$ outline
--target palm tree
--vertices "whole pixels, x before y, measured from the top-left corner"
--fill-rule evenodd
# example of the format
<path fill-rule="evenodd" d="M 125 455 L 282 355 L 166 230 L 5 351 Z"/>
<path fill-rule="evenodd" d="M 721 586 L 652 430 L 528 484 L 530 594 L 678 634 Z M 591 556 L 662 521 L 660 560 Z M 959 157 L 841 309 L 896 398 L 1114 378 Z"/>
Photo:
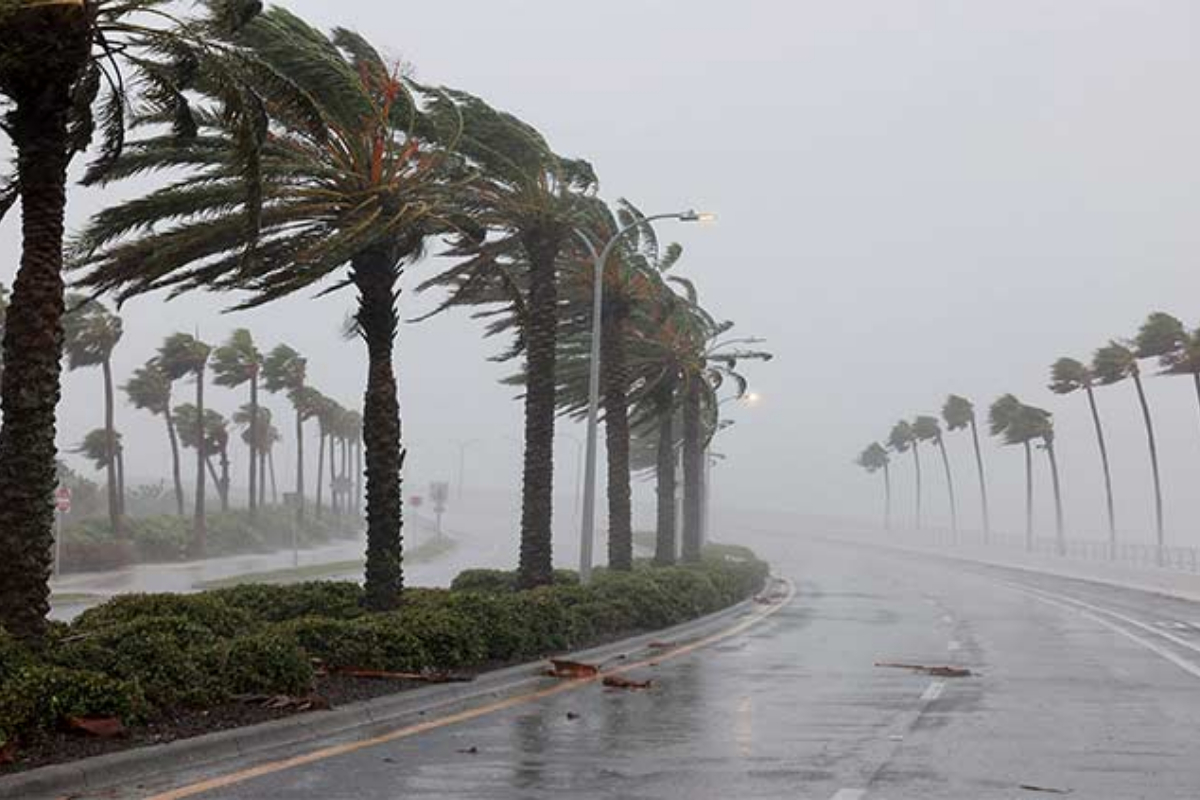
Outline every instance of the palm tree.
<path fill-rule="evenodd" d="M 917 530 L 921 530 L 922 522 L 922 475 L 918 449 L 918 445 L 912 425 L 906 421 L 902 420 L 895 424 L 889 434 L 887 441 L 887 446 L 896 453 L 905 453 L 911 449 L 914 459 L 916 482 L 916 497 L 915 526 Z"/>
<path fill-rule="evenodd" d="M 105 450 L 114 454 L 117 450 L 114 414 L 115 407 L 111 357 L 122 336 L 122 320 L 97 301 L 91 301 L 78 296 L 69 296 L 66 302 L 71 309 L 64 319 L 64 347 L 69 370 L 100 366 L 102 370 L 104 390 L 104 429 L 111 439 Z M 117 458 L 105 459 L 109 521 L 115 536 L 119 539 L 124 538 L 123 507 L 123 494 L 120 490 L 117 472 Z"/>
<path fill-rule="evenodd" d="M 1150 315 L 1135 337 L 1137 358 L 1157 358 L 1164 375 L 1188 375 L 1192 377 L 1198 401 L 1200 401 L 1200 329 L 1189 333 L 1177 318 L 1162 312 L 1157 312 Z"/>
<path fill-rule="evenodd" d="M 205 417 L 204 401 L 204 378 L 211 347 L 190 334 L 176 333 L 168 337 L 158 351 L 157 362 L 169 379 L 173 382 L 190 375 L 194 377 L 196 384 L 195 407 L 198 420 Z M 206 484 L 205 472 L 207 457 L 205 437 L 199 436 L 196 443 L 197 459 L 192 541 L 190 545 L 190 554 L 195 558 L 203 558 L 206 548 L 206 516 L 205 512 Z"/>
<path fill-rule="evenodd" d="M 387 63 L 363 37 L 341 28 L 327 36 L 280 7 L 272 7 L 227 39 L 266 66 L 250 75 L 241 91 L 270 113 L 270 131 L 230 125 L 221 112 L 225 95 L 214 87 L 200 99 L 210 111 L 199 120 L 204 148 L 182 148 L 153 134 L 140 142 L 143 171 L 193 166 L 186 177 L 149 196 L 110 208 L 95 217 L 81 239 L 79 256 L 88 270 L 84 284 L 126 297 L 167 287 L 179 292 L 194 288 L 247 290 L 252 294 L 236 307 L 251 308 L 311 287 L 350 266 L 335 287 L 354 286 L 359 294 L 355 328 L 366 344 L 369 362 L 364 402 L 367 490 L 366 606 L 375 611 L 396 608 L 403 585 L 402 558 L 401 431 L 393 357 L 397 329 L 396 284 L 405 266 L 421 256 L 427 237 L 449 231 L 460 214 L 461 159 L 452 158 L 444 145 L 458 138 L 460 119 L 423 113 L 429 94 Z M 255 166 L 249 175 L 237 155 L 250 150 Z"/>
<path fill-rule="evenodd" d="M 296 489 L 297 519 L 302 522 L 305 514 L 303 423 L 310 413 L 304 404 L 305 395 L 304 390 L 307 371 L 307 361 L 293 348 L 281 344 L 272 349 L 265 358 L 262 370 L 265 388 L 273 394 L 287 392 L 295 412 L 296 474 Z"/>
<path fill-rule="evenodd" d="M 72 451 L 90 460 L 96 470 L 112 471 L 116 475 L 118 487 L 123 491 L 124 483 L 123 446 L 121 435 L 106 428 L 90 430 L 81 443 Z"/>
<path fill-rule="evenodd" d="M 1142 383 L 1140 369 L 1135 352 L 1125 345 L 1115 341 L 1096 351 L 1093 358 L 1092 371 L 1099 383 L 1104 386 L 1113 385 L 1127 378 L 1132 378 L 1142 412 L 1151 462 L 1155 499 L 1157 558 L 1160 566 L 1163 560 L 1164 535 L 1163 506 L 1156 439 L 1151 415 Z"/>
<path fill-rule="evenodd" d="M 1187 335 L 1179 348 L 1160 357 L 1160 364 L 1163 369 L 1163 374 L 1172 375 L 1188 375 L 1192 377 L 1198 401 L 1200 401 L 1200 327 Z"/>
<path fill-rule="evenodd" d="M 942 407 L 942 417 L 951 432 L 968 428 L 971 432 L 981 498 L 984 544 L 989 542 L 991 527 L 987 486 L 976 421 L 974 405 L 966 397 L 950 394 Z"/>
<path fill-rule="evenodd" d="M 62 273 L 67 168 L 74 154 L 87 149 L 96 133 L 103 139 L 93 171 L 103 172 L 122 148 L 127 85 L 142 87 L 139 103 L 163 120 L 174 120 L 174 135 L 187 139 L 193 131 L 185 91 L 217 26 L 231 25 L 256 12 L 255 3 L 232 0 L 211 3 L 212 23 L 195 21 L 182 25 L 167 25 L 169 0 L 80 0 L 52 2 L 9 0 L 0 4 L 0 42 L 5 43 L 0 65 L 0 100 L 4 113 L 3 129 L 16 151 L 14 176 L 0 176 L 0 217 L 20 198 L 22 251 L 2 346 L 8 378 L 0 392 L 0 497 L 0 623 L 16 638 L 39 639 L 44 632 L 55 512 L 47 500 L 57 484 L 55 419 L 60 387 L 64 303 Z M 229 105 L 229 118 L 243 118 L 234 94 Z"/>
<path fill-rule="evenodd" d="M 272 412 L 267 408 L 249 403 L 243 405 L 233 414 L 232 423 L 242 431 L 241 440 L 254 455 L 252 459 L 256 464 L 260 477 L 260 481 L 254 490 L 257 494 L 256 501 L 259 506 L 265 505 L 266 466 L 269 453 L 274 443 L 278 441 L 278 432 L 272 424 Z"/>
<path fill-rule="evenodd" d="M 178 439 L 171 407 L 172 380 L 165 372 L 156 359 L 152 359 L 143 366 L 137 369 L 123 388 L 131 403 L 136 407 L 163 417 L 165 421 L 172 455 L 172 474 L 178 515 L 182 517 L 184 513 L 184 495 L 181 476 Z"/>
<path fill-rule="evenodd" d="M 882 471 L 884 479 L 885 493 L 885 503 L 884 526 L 885 530 L 891 530 L 891 492 L 890 469 L 890 458 L 886 449 L 877 442 L 873 442 L 865 448 L 856 460 L 856 464 L 871 473 Z"/>
<path fill-rule="evenodd" d="M 1022 445 L 1024 450 L 1026 483 L 1026 546 L 1028 550 L 1033 550 L 1033 482 L 1032 441 L 1039 436 L 1040 431 L 1031 415 L 1023 411 L 1025 407 L 1013 394 L 1006 394 L 996 400 L 989 409 L 989 431 L 992 436 L 1002 437 L 1003 443 L 1007 445 Z"/>
<path fill-rule="evenodd" d="M 212 366 L 215 384 L 231 388 L 249 384 L 249 414 L 248 418 L 249 472 L 248 485 L 250 518 L 254 517 L 259 495 L 258 483 L 263 479 L 259 469 L 258 446 L 260 440 L 257 429 L 259 423 L 258 404 L 259 377 L 264 358 L 255 346 L 252 334 L 244 327 L 233 331 L 226 343 L 213 351 Z"/>
<path fill-rule="evenodd" d="M 516 331 L 518 341 L 506 356 L 525 356 L 523 373 L 525 416 L 521 535 L 518 581 L 525 589 L 552 582 L 553 453 L 556 399 L 556 358 L 559 329 L 559 258 L 581 216 L 579 199 L 593 189 L 597 180 L 588 163 L 558 157 L 535 129 L 511 115 L 493 109 L 478 98 L 461 92 L 448 92 L 438 104 L 444 112 L 451 108 L 465 120 L 457 151 L 477 167 L 476 176 L 466 189 L 475 207 L 475 224 L 494 234 L 490 239 L 477 230 L 453 251 L 464 260 L 420 285 L 419 290 L 437 287 L 450 289 L 450 296 L 433 314 L 453 306 L 498 304 L 507 309 L 507 319 L 488 328 L 488 334 Z"/>
<path fill-rule="evenodd" d="M 1063 507 L 1061 493 L 1061 486 L 1056 453 L 1054 443 L 1055 439 L 1052 415 L 1046 410 L 1031 406 L 1023 405 L 1020 412 L 1020 417 L 1016 427 L 1030 432 L 1031 437 L 1041 438 L 1043 448 L 1047 455 L 1051 472 L 1056 518 L 1056 545 L 1059 556 L 1066 555 Z"/>
<path fill-rule="evenodd" d="M 217 489 L 223 512 L 229 510 L 229 489 L 230 485 L 228 449 L 229 438 L 228 424 L 223 415 L 210 409 L 200 414 L 196 406 L 189 404 L 181 404 L 173 410 L 179 429 L 181 441 L 185 447 L 193 448 L 204 452 L 204 466 Z M 211 457 L 215 454 L 218 458 L 220 473 L 213 465 Z M 203 436 L 201 439 L 199 420 L 203 417 Z"/>
<path fill-rule="evenodd" d="M 938 419 L 932 416 L 918 416 L 913 423 L 913 433 L 917 442 L 931 442 L 938 448 L 943 463 L 950 503 L 951 523 L 952 534 L 956 537 L 958 532 L 957 521 L 957 509 L 951 470 L 942 432 Z"/>
<path fill-rule="evenodd" d="M 1050 390 L 1059 395 L 1065 395 L 1082 390 L 1086 393 L 1097 439 L 1105 483 L 1107 515 L 1109 531 L 1110 558 L 1116 558 L 1116 535 L 1115 508 L 1109 459 L 1105 436 L 1094 393 L 1094 373 L 1088 366 L 1072 358 L 1060 358 L 1051 366 L 1051 375 Z"/>

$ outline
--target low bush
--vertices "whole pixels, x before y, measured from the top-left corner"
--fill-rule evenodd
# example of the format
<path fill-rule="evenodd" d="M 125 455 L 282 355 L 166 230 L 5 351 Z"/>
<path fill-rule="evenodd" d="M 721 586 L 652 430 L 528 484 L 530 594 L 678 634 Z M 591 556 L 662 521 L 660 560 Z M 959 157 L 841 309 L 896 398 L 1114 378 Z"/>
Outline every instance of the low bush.
<path fill-rule="evenodd" d="M 493 593 L 512 592 L 517 590 L 517 572 L 496 569 L 477 569 L 464 570 L 453 580 L 450 589 L 456 591 L 488 592 Z M 553 571 L 553 585 L 579 585 L 579 577 L 577 571 L 558 569 Z"/>
<path fill-rule="evenodd" d="M 220 679 L 222 688 L 231 695 L 246 694 L 304 694 L 311 690 L 313 672 L 309 655 L 290 638 L 273 631 L 234 638 L 220 649 Z"/>
<path fill-rule="evenodd" d="M 211 591 L 204 594 L 228 606 L 245 612 L 256 619 L 269 622 L 278 622 L 312 616 L 319 616 L 340 619 L 349 619 L 361 616 L 366 613 L 362 605 L 363 591 L 361 586 L 353 582 L 312 581 L 285 585 L 245 584 Z"/>
<path fill-rule="evenodd" d="M 71 626 L 77 631 L 93 631 L 151 617 L 177 617 L 205 628 L 217 636 L 226 637 L 243 633 L 253 627 L 257 621 L 251 613 L 228 604 L 213 593 L 181 594 L 162 593 L 152 594 L 137 593 L 117 596 L 80 614 Z"/>
<path fill-rule="evenodd" d="M 15 737 L 24 739 L 33 738 L 62 726 L 72 717 L 117 717 L 128 723 L 138 717 L 144 704 L 135 685 L 94 671 L 75 670 L 53 665 L 33 664 L 19 669 L 0 685 L 0 741 L 7 741 Z"/>

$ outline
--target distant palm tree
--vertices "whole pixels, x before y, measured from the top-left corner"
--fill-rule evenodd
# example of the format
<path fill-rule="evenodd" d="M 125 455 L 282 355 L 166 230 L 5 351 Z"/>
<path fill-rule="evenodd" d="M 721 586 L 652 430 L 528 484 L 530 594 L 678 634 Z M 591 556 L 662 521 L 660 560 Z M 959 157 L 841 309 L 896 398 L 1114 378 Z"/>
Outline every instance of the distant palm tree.
<path fill-rule="evenodd" d="M 891 530 L 891 499 L 890 458 L 886 449 L 877 442 L 873 442 L 856 458 L 856 464 L 870 473 L 882 471 L 884 479 L 885 493 L 885 503 L 884 524 L 885 530 Z"/>
<path fill-rule="evenodd" d="M 184 495 L 181 476 L 178 439 L 171 409 L 172 380 L 163 370 L 156 359 L 152 359 L 143 366 L 137 369 L 123 388 L 131 403 L 136 407 L 164 417 L 172 456 L 172 474 L 178 515 L 182 517 L 184 513 Z"/>
<path fill-rule="evenodd" d="M 114 417 L 115 405 L 111 356 L 123 333 L 121 318 L 112 313 L 99 302 L 73 295 L 67 297 L 66 302 L 69 310 L 63 319 L 64 329 L 64 349 L 69 370 L 98 366 L 102 368 L 104 387 L 104 428 L 110 439 L 105 451 L 113 453 L 117 451 Z M 116 458 L 106 458 L 105 463 L 109 521 L 115 536 L 119 539 L 124 537 L 124 499 L 119 484 Z"/>
<path fill-rule="evenodd" d="M 1056 535 L 1056 546 L 1059 555 L 1066 555 L 1064 520 L 1060 478 L 1055 447 L 1055 439 L 1052 415 L 1043 409 L 1023 404 L 1013 429 L 1033 438 L 1041 439 L 1043 448 L 1047 455 L 1051 472 L 1053 494 L 1055 503 Z"/>
<path fill-rule="evenodd" d="M 248 403 L 243 405 L 233 414 L 232 421 L 242 432 L 241 439 L 255 455 L 254 459 L 257 463 L 260 480 L 255 489 L 258 495 L 256 499 L 258 506 L 265 506 L 265 493 L 268 455 L 278 438 L 279 434 L 272 424 L 272 414 L 270 409 Z"/>
<path fill-rule="evenodd" d="M 196 384 L 195 406 L 198 420 L 204 417 L 204 379 L 211 347 L 190 334 L 176 333 L 168 337 L 158 351 L 157 361 L 164 372 L 173 382 L 189 375 L 194 377 Z M 196 484 L 193 523 L 193 534 L 189 549 L 193 557 L 203 557 L 206 550 L 206 516 L 205 512 L 206 484 L 205 472 L 207 460 L 205 437 L 201 436 L 197 438 Z"/>
<path fill-rule="evenodd" d="M 303 521 L 305 513 L 303 423 L 312 413 L 304 404 L 305 395 L 304 390 L 307 371 L 307 361 L 294 349 L 286 345 L 278 345 L 268 353 L 263 364 L 264 387 L 272 393 L 286 392 L 295 411 L 296 477 L 297 520 Z"/>
<path fill-rule="evenodd" d="M 893 452 L 902 453 L 913 451 L 916 480 L 916 495 L 915 528 L 920 531 L 922 524 L 922 476 L 917 441 L 911 424 L 902 420 L 895 424 L 888 436 L 887 445 Z"/>
<path fill-rule="evenodd" d="M 199 413 L 196 406 L 189 404 L 181 404 L 174 409 L 174 414 L 177 421 L 181 441 L 185 447 L 194 448 L 205 453 L 204 464 L 217 489 L 223 512 L 229 510 L 229 489 L 230 485 L 228 449 L 229 440 L 228 423 L 224 416 L 214 410 L 205 410 L 203 414 L 203 438 L 200 437 Z M 220 472 L 213 466 L 212 455 L 217 455 L 220 468 Z"/>
<path fill-rule="evenodd" d="M 1115 341 L 1096 351 L 1093 359 L 1092 372 L 1101 385 L 1111 385 L 1132 377 L 1142 412 L 1151 462 L 1155 497 L 1157 559 L 1160 566 L 1163 560 L 1164 534 L 1163 505 L 1157 447 L 1152 418 L 1145 394 L 1136 353 L 1125 345 Z"/>
<path fill-rule="evenodd" d="M 1092 370 L 1086 365 L 1072 358 L 1060 358 L 1051 366 L 1051 381 L 1049 387 L 1056 394 L 1065 395 L 1081 390 L 1085 392 L 1090 408 L 1101 459 L 1105 484 L 1107 513 L 1109 532 L 1110 558 L 1116 558 L 1116 529 L 1113 492 L 1110 465 L 1105 436 L 1094 393 L 1094 376 Z"/>
<path fill-rule="evenodd" d="M 91 461 L 96 470 L 113 471 L 116 476 L 118 488 L 123 494 L 124 488 L 124 473 L 123 446 L 120 433 L 107 430 L 105 427 L 89 431 L 79 445 L 72 451 Z"/>
<path fill-rule="evenodd" d="M 941 428 L 937 418 L 932 416 L 918 416 L 912 426 L 914 438 L 919 442 L 931 442 L 937 447 L 942 459 L 949 498 L 952 534 L 956 537 L 958 532 L 956 499 L 954 489 L 952 473 Z"/>
<path fill-rule="evenodd" d="M 215 384 L 233 388 L 249 383 L 249 415 L 248 420 L 249 470 L 248 485 L 250 518 L 254 517 L 259 495 L 258 483 L 262 480 L 258 455 L 259 436 L 256 429 L 259 422 L 258 407 L 259 376 L 263 363 L 263 357 L 255 345 L 252 335 L 248 329 L 240 328 L 233 331 L 226 343 L 214 350 L 212 356 L 212 368 Z"/>
<path fill-rule="evenodd" d="M 1198 400 L 1200 402 L 1200 329 L 1189 333 L 1178 319 L 1168 314 L 1157 312 L 1150 315 L 1139 331 L 1135 340 L 1138 358 L 1157 358 L 1164 375 L 1188 375 L 1192 377 Z"/>
<path fill-rule="evenodd" d="M 950 394 L 943 406 L 942 415 L 949 431 L 954 431 L 969 428 L 971 432 L 981 496 L 984 544 L 988 543 L 991 531 L 990 513 L 986 480 L 975 415 L 974 405 L 966 397 Z"/>
<path fill-rule="evenodd" d="M 1163 374 L 1172 375 L 1188 375 L 1192 377 L 1198 401 L 1200 401 L 1200 327 L 1187 335 L 1179 348 L 1160 357 L 1160 364 L 1163 368 Z"/>
<path fill-rule="evenodd" d="M 1006 394 L 996 400 L 989 409 L 989 431 L 991 435 L 1001 437 L 1005 445 L 1020 445 L 1024 448 L 1026 484 L 1026 548 L 1032 550 L 1033 545 L 1033 481 L 1032 440 L 1038 436 L 1037 429 L 1031 429 L 1028 423 L 1031 421 L 1029 415 L 1022 413 L 1023 404 L 1012 394 Z"/>

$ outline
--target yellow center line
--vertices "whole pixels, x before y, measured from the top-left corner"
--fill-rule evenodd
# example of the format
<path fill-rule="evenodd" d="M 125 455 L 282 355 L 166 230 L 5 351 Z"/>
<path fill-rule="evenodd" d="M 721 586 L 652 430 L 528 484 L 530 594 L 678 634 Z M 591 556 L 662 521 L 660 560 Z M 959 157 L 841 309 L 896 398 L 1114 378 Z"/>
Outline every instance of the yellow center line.
<path fill-rule="evenodd" d="M 289 758 L 269 762 L 173 789 L 151 796 L 145 800 L 180 800 L 257 778 L 406 738 L 536 701 L 601 681 L 605 675 L 616 674 L 653 665 L 689 654 L 697 650 L 739 634 L 782 609 L 794 598 L 795 586 L 786 579 L 787 595 L 777 603 L 762 608 L 740 623 L 685 645 L 658 653 L 652 657 L 606 670 L 593 677 L 567 680 L 550 687 L 400 728 L 374 737 L 327 747 Z"/>

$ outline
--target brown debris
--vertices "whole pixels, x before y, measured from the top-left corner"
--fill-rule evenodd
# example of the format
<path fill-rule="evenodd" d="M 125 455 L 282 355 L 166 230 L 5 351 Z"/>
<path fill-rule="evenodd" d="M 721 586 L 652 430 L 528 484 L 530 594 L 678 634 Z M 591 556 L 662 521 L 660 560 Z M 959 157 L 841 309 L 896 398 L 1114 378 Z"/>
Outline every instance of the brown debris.
<path fill-rule="evenodd" d="M 385 680 L 406 680 L 433 683 L 470 682 L 474 680 L 473 676 L 455 674 L 447 672 L 402 672 L 378 670 L 352 669 L 343 669 L 336 671 L 340 674 L 350 677 Z"/>
<path fill-rule="evenodd" d="M 461 754 L 465 754 L 474 755 L 479 753 L 477 746 L 470 746 L 472 747 L 457 750 L 457 752 Z"/>
<path fill-rule="evenodd" d="M 955 678 L 970 677 L 974 674 L 969 669 L 944 665 L 934 666 L 888 662 L 876 662 L 875 667 L 905 669 L 935 677 Z"/>
<path fill-rule="evenodd" d="M 632 680 L 620 675 L 614 674 L 603 677 L 602 683 L 605 687 L 622 689 L 641 690 L 650 688 L 652 685 L 652 680 L 638 681 Z"/>
<path fill-rule="evenodd" d="M 112 738 L 126 734 L 126 730 L 120 719 L 115 717 L 98 718 L 94 717 L 68 717 L 67 722 L 69 729 L 101 738 Z"/>
<path fill-rule="evenodd" d="M 1064 795 L 1069 794 L 1073 791 L 1068 789 L 1067 790 L 1055 788 L 1044 787 L 1026 784 L 1022 784 L 1018 787 L 1024 791 L 1044 793 L 1057 794 Z"/>
<path fill-rule="evenodd" d="M 599 673 L 599 668 L 594 665 L 566 660 L 550 659 L 551 668 L 545 673 L 552 677 L 568 679 L 584 679 L 596 677 Z"/>

